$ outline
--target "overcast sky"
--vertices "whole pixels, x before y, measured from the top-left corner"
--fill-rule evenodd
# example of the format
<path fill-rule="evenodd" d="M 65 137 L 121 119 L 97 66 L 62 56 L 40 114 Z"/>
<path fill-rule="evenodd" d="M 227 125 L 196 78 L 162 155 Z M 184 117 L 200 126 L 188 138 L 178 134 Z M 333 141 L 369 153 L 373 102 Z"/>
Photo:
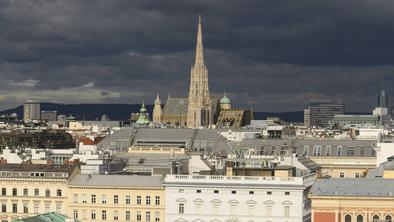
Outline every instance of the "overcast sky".
<path fill-rule="evenodd" d="M 370 111 L 376 103 L 376 97 L 380 89 L 386 88 L 389 95 L 394 94 L 391 87 L 394 83 L 394 1 L 366 0 L 295 1 L 291 0 L 177 0 L 131 0 L 82 0 L 78 1 L 36 0 L 32 1 L 0 0 L 0 109 L 11 108 L 30 98 L 45 102 L 76 103 L 139 103 L 143 100 L 151 104 L 158 90 L 163 100 L 169 95 L 174 96 L 187 96 L 190 70 L 194 58 L 195 40 L 198 13 L 202 13 L 205 60 L 209 71 L 209 84 L 211 93 L 220 97 L 225 90 L 235 106 L 248 108 L 252 106 L 254 110 L 282 112 L 303 109 L 310 98 L 343 98 L 348 111 Z"/>

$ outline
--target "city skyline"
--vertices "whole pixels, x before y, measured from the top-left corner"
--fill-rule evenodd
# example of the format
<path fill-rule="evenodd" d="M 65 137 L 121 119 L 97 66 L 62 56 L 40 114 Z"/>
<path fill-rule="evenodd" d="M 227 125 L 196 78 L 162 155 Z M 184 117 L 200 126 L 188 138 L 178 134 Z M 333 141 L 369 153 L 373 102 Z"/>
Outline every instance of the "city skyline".
<path fill-rule="evenodd" d="M 99 1 L 94 3 L 84 2 L 47 1 L 27 2 L 3 1 L 0 5 L 1 28 L 0 43 L 3 49 L 0 53 L 0 71 L 1 85 L 0 110 L 12 108 L 30 98 L 45 102 L 76 103 L 139 103 L 143 100 L 152 104 L 158 90 L 164 99 L 168 93 L 172 96 L 186 96 L 189 84 L 190 64 L 194 61 L 195 39 L 195 30 L 198 14 L 203 14 L 205 61 L 209 69 L 210 92 L 219 98 L 224 90 L 234 103 L 244 107 L 252 106 L 254 110 L 279 112 L 303 110 L 311 98 L 343 98 L 348 111 L 370 111 L 376 102 L 376 97 L 381 89 L 386 89 L 390 99 L 391 90 L 386 87 L 394 82 L 391 50 L 394 46 L 388 39 L 394 34 L 390 32 L 390 7 L 390 2 L 359 2 L 355 4 L 332 1 L 328 3 L 306 1 L 295 5 L 288 2 L 254 1 L 245 4 L 229 1 L 225 4 L 201 1 L 193 4 L 179 1 L 170 1 L 165 3 L 137 1 Z"/>

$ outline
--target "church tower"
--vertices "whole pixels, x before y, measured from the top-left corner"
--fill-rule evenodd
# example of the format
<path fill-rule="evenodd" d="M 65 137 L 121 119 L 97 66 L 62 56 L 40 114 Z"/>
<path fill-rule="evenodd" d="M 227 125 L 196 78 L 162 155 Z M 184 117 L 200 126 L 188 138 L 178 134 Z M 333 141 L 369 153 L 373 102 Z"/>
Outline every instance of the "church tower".
<path fill-rule="evenodd" d="M 158 124 L 161 123 L 162 115 L 161 101 L 159 97 L 159 96 L 158 92 L 156 98 L 154 102 L 153 117 L 153 122 L 154 124 Z"/>
<path fill-rule="evenodd" d="M 195 62 L 191 69 L 191 76 L 189 92 L 188 101 L 187 123 L 187 127 L 190 128 L 208 127 L 212 125 L 212 102 L 209 94 L 208 81 L 208 71 L 206 66 L 204 63 L 203 53 L 202 34 L 201 16 L 199 16 L 198 23 L 197 39 L 195 57 Z"/>

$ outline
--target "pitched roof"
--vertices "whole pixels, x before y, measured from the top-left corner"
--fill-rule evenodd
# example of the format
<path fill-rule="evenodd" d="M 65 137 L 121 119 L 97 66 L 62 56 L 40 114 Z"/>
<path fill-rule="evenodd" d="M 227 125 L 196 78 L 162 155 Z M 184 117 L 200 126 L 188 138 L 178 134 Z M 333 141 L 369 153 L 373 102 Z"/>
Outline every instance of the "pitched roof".
<path fill-rule="evenodd" d="M 101 175 L 93 174 L 89 175 L 85 174 L 81 174 L 74 177 L 69 183 L 70 186 L 89 186 L 112 187 L 161 187 L 162 181 L 162 176 L 146 176 L 124 175 Z"/>
<path fill-rule="evenodd" d="M 79 140 L 79 142 L 81 142 L 85 145 L 95 145 L 95 142 L 89 138 L 85 137 L 80 137 Z"/>
<path fill-rule="evenodd" d="M 310 192 L 311 196 L 356 196 L 361 197 L 365 196 L 372 197 L 394 197 L 394 179 L 372 178 L 333 178 L 329 179 L 318 179 L 314 184 Z"/>
<path fill-rule="evenodd" d="M 69 221 L 78 222 L 78 220 L 74 219 L 70 219 L 70 218 L 64 215 L 60 214 L 56 212 L 52 212 L 48 213 L 26 218 L 13 220 L 12 222 L 65 222 L 66 220 Z"/>

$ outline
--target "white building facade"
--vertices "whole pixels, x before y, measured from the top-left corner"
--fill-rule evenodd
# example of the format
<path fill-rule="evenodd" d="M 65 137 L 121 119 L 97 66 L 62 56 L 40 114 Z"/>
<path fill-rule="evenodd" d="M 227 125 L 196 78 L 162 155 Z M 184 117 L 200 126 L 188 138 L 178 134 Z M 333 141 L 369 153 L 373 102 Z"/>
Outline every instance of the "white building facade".
<path fill-rule="evenodd" d="M 224 176 L 178 175 L 166 175 L 164 182 L 166 197 L 166 222 L 225 222 L 229 221 L 250 222 L 291 222 L 310 221 L 310 203 L 307 197 L 309 190 L 315 179 L 315 175 L 311 174 L 303 177 L 258 177 Z"/>

